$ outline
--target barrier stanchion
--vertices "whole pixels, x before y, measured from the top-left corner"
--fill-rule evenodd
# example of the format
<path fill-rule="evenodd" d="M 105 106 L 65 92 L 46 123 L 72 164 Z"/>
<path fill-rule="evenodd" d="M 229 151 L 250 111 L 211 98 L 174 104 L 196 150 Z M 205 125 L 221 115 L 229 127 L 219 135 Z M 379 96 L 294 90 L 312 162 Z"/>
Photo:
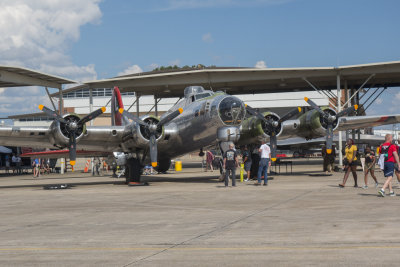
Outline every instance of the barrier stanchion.
<path fill-rule="evenodd" d="M 244 178 L 244 163 L 241 163 L 240 166 L 240 182 L 243 182 Z"/>

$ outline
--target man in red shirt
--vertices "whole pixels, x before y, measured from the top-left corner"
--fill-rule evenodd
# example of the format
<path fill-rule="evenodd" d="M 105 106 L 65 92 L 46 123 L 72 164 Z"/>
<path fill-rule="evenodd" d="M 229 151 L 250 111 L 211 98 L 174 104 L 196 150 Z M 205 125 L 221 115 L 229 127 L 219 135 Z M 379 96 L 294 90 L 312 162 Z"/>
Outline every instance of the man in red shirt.
<path fill-rule="evenodd" d="M 387 179 L 384 184 L 382 188 L 378 192 L 380 196 L 384 197 L 385 195 L 385 189 L 389 186 L 390 196 L 396 196 L 392 188 L 392 186 L 391 182 L 394 172 L 394 164 L 396 163 L 400 166 L 398 153 L 397 150 L 397 146 L 393 144 L 392 145 L 393 138 L 391 134 L 387 134 L 385 137 L 385 141 L 386 142 L 381 145 L 379 150 L 381 155 L 385 157 L 384 168 L 384 175 Z"/>

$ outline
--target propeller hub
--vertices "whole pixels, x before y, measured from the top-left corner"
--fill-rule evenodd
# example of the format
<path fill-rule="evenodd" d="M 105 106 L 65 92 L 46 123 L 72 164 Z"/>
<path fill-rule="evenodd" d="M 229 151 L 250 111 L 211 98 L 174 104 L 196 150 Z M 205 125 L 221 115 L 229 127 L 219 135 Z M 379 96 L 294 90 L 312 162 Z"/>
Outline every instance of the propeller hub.
<path fill-rule="evenodd" d="M 149 126 L 149 130 L 153 132 L 155 132 L 156 131 L 158 127 L 157 128 L 157 124 L 150 124 Z"/>
<path fill-rule="evenodd" d="M 273 127 L 278 127 L 279 126 L 279 122 L 277 121 L 273 121 L 272 124 Z"/>
<path fill-rule="evenodd" d="M 69 123 L 68 127 L 72 130 L 76 130 L 78 127 L 78 126 L 77 122 L 73 121 Z"/>
<path fill-rule="evenodd" d="M 328 119 L 329 122 L 331 123 L 335 121 L 336 120 L 336 116 L 329 116 Z"/>

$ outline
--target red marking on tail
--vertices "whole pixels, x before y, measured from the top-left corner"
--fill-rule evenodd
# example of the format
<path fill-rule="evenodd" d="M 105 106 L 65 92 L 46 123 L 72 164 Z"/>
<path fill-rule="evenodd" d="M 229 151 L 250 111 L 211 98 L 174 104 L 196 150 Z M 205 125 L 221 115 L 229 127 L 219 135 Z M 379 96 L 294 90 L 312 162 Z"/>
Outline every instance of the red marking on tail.
<path fill-rule="evenodd" d="M 123 125 L 122 124 L 122 114 L 117 111 L 121 108 L 124 108 L 120 91 L 118 87 L 116 85 L 113 90 L 112 99 L 112 115 L 114 118 L 114 125 L 119 126 Z"/>

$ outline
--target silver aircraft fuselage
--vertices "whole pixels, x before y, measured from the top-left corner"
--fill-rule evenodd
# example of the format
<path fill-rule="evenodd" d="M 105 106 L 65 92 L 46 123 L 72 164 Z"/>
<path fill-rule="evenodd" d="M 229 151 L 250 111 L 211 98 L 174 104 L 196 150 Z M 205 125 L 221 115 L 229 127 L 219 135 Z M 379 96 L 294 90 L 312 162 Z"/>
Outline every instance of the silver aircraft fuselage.
<path fill-rule="evenodd" d="M 188 98 L 183 99 L 173 107 L 165 114 L 159 119 L 161 119 L 169 113 L 174 111 L 181 107 L 183 108 L 183 113 L 164 126 L 163 133 L 157 140 L 158 146 L 158 157 L 161 159 L 171 159 L 202 148 L 216 142 L 217 140 L 217 131 L 222 127 L 240 127 L 246 113 L 244 103 L 236 97 L 222 93 L 213 93 L 208 97 L 193 101 Z M 132 143 L 132 149 L 138 146 Z M 129 146 L 124 149 L 128 153 Z"/>

